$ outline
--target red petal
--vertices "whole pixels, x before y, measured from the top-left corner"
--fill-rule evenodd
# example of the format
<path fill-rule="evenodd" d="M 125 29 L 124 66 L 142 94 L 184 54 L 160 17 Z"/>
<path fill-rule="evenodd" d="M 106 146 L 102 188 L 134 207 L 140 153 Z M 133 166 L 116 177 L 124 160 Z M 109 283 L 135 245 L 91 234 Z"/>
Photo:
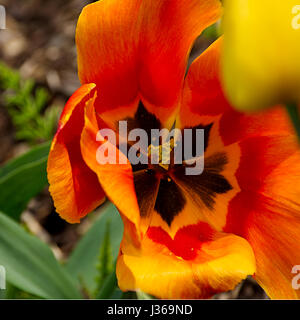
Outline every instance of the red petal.
<path fill-rule="evenodd" d="M 61 117 L 57 133 L 52 143 L 48 161 L 48 178 L 50 185 L 49 189 L 55 204 L 57 212 L 66 220 L 71 223 L 79 222 L 81 218 L 90 212 L 104 201 L 104 193 L 94 172 L 90 170 L 83 160 L 80 149 L 80 138 L 84 122 L 84 110 L 86 103 L 95 95 L 95 85 L 90 84 L 82 86 L 79 90 L 75 92 L 66 105 Z"/>

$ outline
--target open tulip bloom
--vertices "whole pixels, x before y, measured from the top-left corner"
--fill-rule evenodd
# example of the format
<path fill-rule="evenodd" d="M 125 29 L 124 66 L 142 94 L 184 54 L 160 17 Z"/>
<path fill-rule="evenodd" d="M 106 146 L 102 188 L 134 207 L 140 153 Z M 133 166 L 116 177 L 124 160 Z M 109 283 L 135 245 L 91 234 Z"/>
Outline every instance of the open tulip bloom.
<path fill-rule="evenodd" d="M 51 193 L 58 213 L 70 223 L 76 223 L 102 203 L 106 197 L 118 208 L 124 224 L 124 232 L 117 262 L 116 271 L 120 290 L 141 290 L 160 298 L 208 298 L 216 293 L 230 290 L 249 275 L 253 276 L 271 298 L 298 298 L 300 291 L 293 288 L 293 266 L 300 264 L 300 154 L 296 136 L 284 110 L 276 107 L 255 115 L 245 115 L 234 110 L 225 98 L 220 81 L 220 54 L 223 38 L 217 40 L 193 62 L 187 71 L 188 56 L 194 41 L 202 31 L 220 18 L 222 8 L 218 0 L 102 0 L 87 6 L 80 16 L 76 35 L 79 75 L 82 85 L 74 94 L 65 107 L 50 152 L 48 164 L 48 175 Z M 204 165 L 200 173 L 188 174 L 191 164 L 185 156 L 181 164 L 173 160 L 163 163 L 162 150 L 167 148 L 174 157 L 182 152 L 174 151 L 179 143 L 175 135 L 167 144 L 157 144 L 158 162 L 137 163 L 129 156 L 136 149 L 136 156 L 150 159 L 153 154 L 152 143 L 139 147 L 127 138 L 142 129 L 146 132 L 174 128 L 183 135 L 182 146 L 197 149 L 197 131 L 203 138 L 203 147 L 198 155 Z M 104 133 L 115 131 L 117 139 L 114 144 Z M 126 135 L 120 134 L 120 123 L 127 125 Z M 108 160 L 115 155 L 118 162 L 102 161 L 104 156 Z M 185 134 L 184 129 L 189 129 L 190 135 Z"/>

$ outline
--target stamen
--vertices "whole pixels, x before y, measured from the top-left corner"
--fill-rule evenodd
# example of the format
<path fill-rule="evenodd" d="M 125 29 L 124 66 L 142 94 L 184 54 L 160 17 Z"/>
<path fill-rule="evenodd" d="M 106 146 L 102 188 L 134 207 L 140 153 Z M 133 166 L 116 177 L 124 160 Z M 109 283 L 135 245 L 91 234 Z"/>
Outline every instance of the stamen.
<path fill-rule="evenodd" d="M 151 160 L 154 156 L 154 159 L 158 160 L 158 165 L 162 167 L 166 172 L 169 168 L 170 160 L 171 153 L 175 146 L 174 140 L 173 136 L 171 139 L 161 145 L 157 146 L 152 145 L 154 144 L 149 145 L 148 150 L 148 156 Z"/>

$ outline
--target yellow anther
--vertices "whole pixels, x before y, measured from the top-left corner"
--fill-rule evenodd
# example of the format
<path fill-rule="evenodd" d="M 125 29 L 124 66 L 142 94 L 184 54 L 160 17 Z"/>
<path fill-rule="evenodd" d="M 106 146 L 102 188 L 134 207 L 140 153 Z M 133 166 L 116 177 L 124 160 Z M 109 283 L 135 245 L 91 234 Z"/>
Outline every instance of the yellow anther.
<path fill-rule="evenodd" d="M 171 138 L 170 140 L 161 145 L 157 146 L 152 145 L 152 144 L 148 146 L 148 155 L 150 159 L 152 159 L 152 155 L 154 155 L 158 161 L 159 167 L 160 165 L 163 169 L 168 170 L 169 168 L 170 159 L 171 153 L 174 147 L 174 138 Z"/>

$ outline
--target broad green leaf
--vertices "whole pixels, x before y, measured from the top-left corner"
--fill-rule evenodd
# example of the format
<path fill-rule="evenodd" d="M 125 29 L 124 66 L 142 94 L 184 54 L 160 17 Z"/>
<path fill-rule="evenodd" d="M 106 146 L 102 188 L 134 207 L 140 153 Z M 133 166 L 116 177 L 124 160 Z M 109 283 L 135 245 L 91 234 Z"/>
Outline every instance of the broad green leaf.
<path fill-rule="evenodd" d="M 27 292 L 42 298 L 51 299 L 63 299 L 82 298 L 76 286 L 75 282 L 67 273 L 62 266 L 58 263 L 49 247 L 34 236 L 30 235 L 20 226 L 10 218 L 2 213 L 0 213 L 0 265 L 4 266 L 6 270 L 6 278 L 8 282 L 21 289 Z"/>
<path fill-rule="evenodd" d="M 15 219 L 19 219 L 20 215 L 25 208 L 31 198 L 38 194 L 47 184 L 47 174 L 46 170 L 48 153 L 49 153 L 50 143 L 46 143 L 35 148 L 18 158 L 11 161 L 0 169 L 0 210 Z"/>
<path fill-rule="evenodd" d="M 108 224 L 110 228 L 110 243 L 113 261 L 117 258 L 119 248 L 123 233 L 123 224 L 117 209 L 110 203 L 100 208 L 102 212 L 99 218 L 82 238 L 70 257 L 66 265 L 66 269 L 90 292 L 95 292 L 97 284 L 96 285 L 96 280 L 98 273 L 97 267 L 101 246 L 104 240 Z"/>
<path fill-rule="evenodd" d="M 40 299 L 40 297 L 38 297 L 18 288 L 11 284 L 6 281 L 6 289 L 4 290 L 0 290 L 0 300 L 4 300 L 27 299 L 25 300 L 31 299 L 29 300 L 36 299 Z"/>

